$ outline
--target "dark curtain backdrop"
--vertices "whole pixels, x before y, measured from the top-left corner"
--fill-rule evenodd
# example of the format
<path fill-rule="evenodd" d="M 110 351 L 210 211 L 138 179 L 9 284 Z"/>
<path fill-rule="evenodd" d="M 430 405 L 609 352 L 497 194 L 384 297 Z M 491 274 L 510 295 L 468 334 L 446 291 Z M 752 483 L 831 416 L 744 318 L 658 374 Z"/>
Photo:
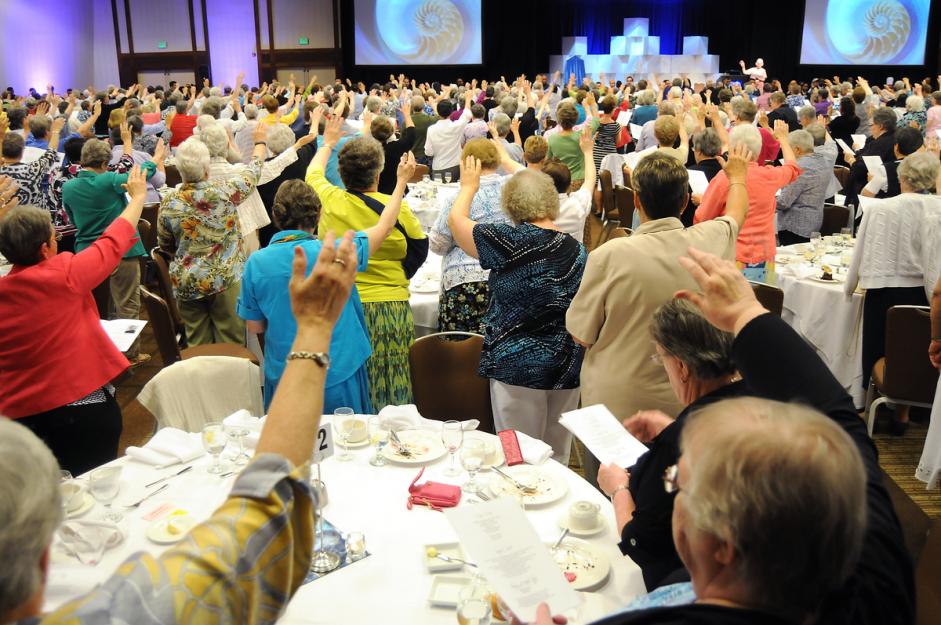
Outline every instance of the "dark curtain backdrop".
<path fill-rule="evenodd" d="M 353 0 L 341 0 L 344 68 L 349 77 L 371 82 L 386 80 L 390 72 L 404 72 L 420 81 L 478 77 L 494 79 L 503 74 L 509 79 L 523 73 L 530 75 L 548 70 L 549 55 L 561 53 L 561 38 L 565 36 L 587 36 L 590 53 L 608 53 L 609 37 L 622 34 L 624 17 L 647 17 L 650 21 L 650 34 L 660 36 L 661 54 L 682 53 L 682 36 L 704 35 L 709 37 L 709 53 L 720 55 L 720 71 L 735 69 L 740 59 L 750 63 L 762 56 L 770 76 L 783 80 L 853 75 L 861 75 L 872 81 L 883 82 L 886 76 L 920 78 L 938 75 L 941 2 L 933 2 L 928 32 L 926 65 L 909 67 L 811 66 L 799 64 L 804 6 L 804 0 L 781 0 L 771 3 L 748 0 L 483 0 L 484 45 L 484 66 L 446 67 L 355 67 L 353 49 Z"/>

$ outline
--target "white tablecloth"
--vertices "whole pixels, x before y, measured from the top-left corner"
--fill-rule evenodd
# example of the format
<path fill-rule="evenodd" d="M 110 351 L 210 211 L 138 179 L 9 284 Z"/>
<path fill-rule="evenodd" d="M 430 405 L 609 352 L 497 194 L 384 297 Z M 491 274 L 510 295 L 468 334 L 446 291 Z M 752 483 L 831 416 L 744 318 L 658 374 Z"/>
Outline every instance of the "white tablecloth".
<path fill-rule="evenodd" d="M 407 488 L 419 468 L 390 465 L 379 468 L 367 464 L 371 449 L 353 450 L 354 460 L 343 463 L 332 457 L 323 463 L 322 477 L 327 486 L 329 501 L 324 516 L 343 532 L 363 531 L 371 556 L 301 587 L 289 606 L 282 623 L 395 623 L 452 625 L 456 620 L 453 610 L 429 607 L 427 600 L 433 577 L 424 569 L 424 544 L 457 540 L 443 514 L 422 508 L 406 509 Z M 206 472 L 210 459 L 203 456 L 192 470 L 168 481 L 169 487 L 124 517 L 130 536 L 123 545 L 106 553 L 99 566 L 86 566 L 58 554 L 53 559 L 44 607 L 48 610 L 90 589 L 107 578 L 128 555 L 143 549 L 157 556 L 167 548 L 150 542 L 144 536 L 148 524 L 141 517 L 167 501 L 204 520 L 224 499 L 235 477 L 223 480 Z M 613 564 L 609 580 L 598 592 L 583 593 L 584 603 L 578 614 L 578 622 L 589 622 L 618 608 L 645 591 L 640 569 L 618 550 L 611 502 L 570 469 L 550 460 L 543 467 L 564 479 L 570 489 L 563 500 L 526 513 L 541 537 L 550 542 L 558 537 L 557 519 L 573 501 L 586 500 L 598 503 L 609 526 L 601 534 L 585 539 L 604 551 Z M 143 484 L 179 470 L 180 466 L 160 471 L 124 459 L 123 487 L 115 507 L 122 501 L 132 501 L 144 492 Z M 423 479 L 461 484 L 467 474 L 452 479 L 442 475 L 448 461 L 447 455 L 427 468 Z M 97 504 L 85 517 L 94 519 L 104 512 Z M 477 478 L 489 480 L 493 472 L 484 471 Z"/>
<path fill-rule="evenodd" d="M 438 325 L 438 310 L 440 295 L 440 280 L 442 257 L 430 251 L 425 262 L 412 278 L 410 289 L 410 304 L 417 336 L 422 336 L 437 331 Z M 427 292 L 433 286 L 437 281 L 437 291 Z"/>

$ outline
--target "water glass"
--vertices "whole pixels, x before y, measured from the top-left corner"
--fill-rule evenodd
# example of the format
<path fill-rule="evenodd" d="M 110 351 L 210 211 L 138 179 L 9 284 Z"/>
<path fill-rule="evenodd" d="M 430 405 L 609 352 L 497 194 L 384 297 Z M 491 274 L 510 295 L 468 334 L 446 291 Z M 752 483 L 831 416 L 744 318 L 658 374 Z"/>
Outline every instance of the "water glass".
<path fill-rule="evenodd" d="M 225 468 L 219 458 L 221 454 L 224 450 L 227 442 L 227 439 L 222 422 L 210 422 L 205 425 L 202 431 L 202 443 L 205 450 L 213 456 L 213 464 L 208 468 L 208 472 L 212 474 L 220 474 L 224 472 Z"/>
<path fill-rule="evenodd" d="M 112 510 L 111 506 L 120 489 L 120 479 L 122 471 L 122 467 L 118 466 L 107 466 L 94 470 L 89 477 L 90 490 L 94 498 L 105 506 L 106 512 L 104 520 L 114 523 L 120 522 L 123 519 L 122 515 Z"/>
<path fill-rule="evenodd" d="M 447 184 L 451 183 L 452 179 L 452 172 L 448 171 L 444 173 L 444 182 Z"/>
<path fill-rule="evenodd" d="M 491 601 L 491 594 L 484 580 L 479 576 L 475 576 L 471 583 L 459 593 L 457 613 L 457 620 L 460 625 L 489 625 L 492 616 Z"/>
<path fill-rule="evenodd" d="M 238 466 L 244 466 L 249 462 L 250 456 L 245 452 L 244 445 L 244 439 L 249 435 L 249 430 L 243 426 L 226 426 L 225 431 L 227 438 L 238 445 L 238 450 L 235 456 L 231 458 L 234 464 Z"/>
<path fill-rule="evenodd" d="M 333 426 L 335 434 L 342 443 L 343 452 L 337 456 L 337 460 L 342 461 L 350 461 L 353 457 L 349 449 L 352 421 L 354 414 L 353 409 L 348 407 L 342 407 L 335 409 L 334 414 Z"/>
<path fill-rule="evenodd" d="M 445 475 L 452 477 L 459 475 L 460 471 L 455 465 L 455 456 L 457 451 L 461 448 L 463 441 L 463 432 L 462 425 L 459 421 L 453 420 L 447 420 L 442 425 L 442 441 L 450 456 L 450 467 L 444 471 Z"/>
<path fill-rule="evenodd" d="M 384 466 L 386 462 L 382 452 L 390 437 L 390 429 L 387 421 L 381 417 L 377 416 L 370 416 L 368 419 L 368 430 L 371 444 L 375 447 L 375 453 L 369 461 L 371 465 L 379 467 Z"/>
<path fill-rule="evenodd" d="M 460 453 L 462 466 L 469 473 L 470 479 L 462 485 L 462 491 L 470 493 L 475 493 L 481 490 L 481 485 L 476 480 L 476 474 L 480 469 L 487 455 L 487 451 L 483 441 L 479 440 L 468 440 L 463 442 Z"/>
<path fill-rule="evenodd" d="M 841 229 L 841 237 L 843 241 L 843 245 L 849 246 L 852 241 L 852 228 L 847 227 Z"/>
<path fill-rule="evenodd" d="M 346 542 L 346 551 L 349 562 L 354 562 L 364 558 L 366 554 L 365 538 L 364 533 L 357 531 L 347 533 Z"/>

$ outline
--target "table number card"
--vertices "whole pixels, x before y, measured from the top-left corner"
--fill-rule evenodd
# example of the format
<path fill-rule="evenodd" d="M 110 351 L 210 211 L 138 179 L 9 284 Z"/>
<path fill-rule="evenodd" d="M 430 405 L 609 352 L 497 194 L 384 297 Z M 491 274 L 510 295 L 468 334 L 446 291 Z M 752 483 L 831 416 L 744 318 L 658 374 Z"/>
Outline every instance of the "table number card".
<path fill-rule="evenodd" d="M 461 506 L 445 510 L 444 514 L 456 532 L 464 549 L 477 565 L 480 572 L 509 606 L 513 613 L 524 622 L 533 622 L 538 604 L 546 602 L 553 614 L 560 614 L 580 607 L 581 599 L 576 591 L 571 588 L 549 551 L 517 503 L 506 497 L 471 506 Z"/>
<path fill-rule="evenodd" d="M 330 424 L 320 426 L 315 442 L 312 463 L 319 463 L 333 455 L 334 451 L 332 428 Z"/>
<path fill-rule="evenodd" d="M 603 405 L 597 404 L 562 414 L 558 422 L 571 432 L 603 463 L 613 463 L 623 468 L 630 468 L 642 454 L 646 453 L 647 447 L 630 434 L 610 411 Z"/>

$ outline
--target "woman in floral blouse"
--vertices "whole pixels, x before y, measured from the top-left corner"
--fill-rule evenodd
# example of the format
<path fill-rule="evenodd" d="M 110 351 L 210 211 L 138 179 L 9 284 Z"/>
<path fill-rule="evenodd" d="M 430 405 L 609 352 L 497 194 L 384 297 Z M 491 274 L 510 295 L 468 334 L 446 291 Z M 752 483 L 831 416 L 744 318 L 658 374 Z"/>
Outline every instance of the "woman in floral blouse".
<path fill-rule="evenodd" d="M 210 157 L 208 147 L 197 138 L 188 139 L 177 148 L 176 163 L 184 183 L 163 199 L 158 222 L 158 242 L 160 247 L 174 253 L 174 259 L 170 265 L 171 280 L 189 345 L 225 342 L 243 344 L 245 340 L 245 324 L 235 313 L 244 261 L 238 207 L 243 198 L 255 190 L 267 151 L 266 142 L 267 126 L 259 123 L 254 130 L 254 149 L 251 162 L 239 174 L 227 179 L 209 181 Z"/>

